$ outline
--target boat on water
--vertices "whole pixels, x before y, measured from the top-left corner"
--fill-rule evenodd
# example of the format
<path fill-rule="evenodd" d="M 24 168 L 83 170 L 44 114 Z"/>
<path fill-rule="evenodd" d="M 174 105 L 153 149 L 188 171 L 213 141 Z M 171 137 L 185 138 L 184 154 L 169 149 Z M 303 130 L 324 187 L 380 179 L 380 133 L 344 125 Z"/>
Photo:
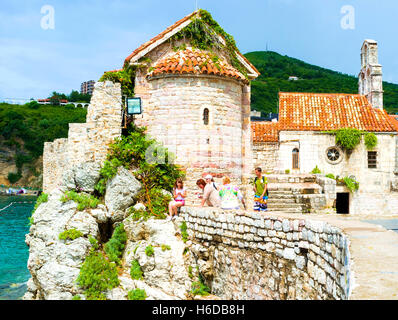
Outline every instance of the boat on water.
<path fill-rule="evenodd" d="M 28 190 L 24 188 L 18 188 L 20 189 L 13 188 L 9 188 L 5 190 L 0 190 L 0 195 L 11 196 L 38 196 L 43 192 L 40 190 Z"/>

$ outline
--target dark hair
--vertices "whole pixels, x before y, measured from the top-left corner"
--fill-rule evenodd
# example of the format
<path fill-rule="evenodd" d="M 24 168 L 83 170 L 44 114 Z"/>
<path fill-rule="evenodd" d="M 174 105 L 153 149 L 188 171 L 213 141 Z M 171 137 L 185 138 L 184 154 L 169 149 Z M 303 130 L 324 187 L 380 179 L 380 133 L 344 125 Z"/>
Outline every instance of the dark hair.
<path fill-rule="evenodd" d="M 206 186 L 206 183 L 204 179 L 198 179 L 196 182 L 196 183 L 198 186 L 201 185 Z"/>
<path fill-rule="evenodd" d="M 177 178 L 175 184 L 174 185 L 174 189 L 177 189 L 178 185 L 178 183 L 181 183 L 182 185 L 182 189 L 183 187 L 183 182 L 181 178 Z"/>
<path fill-rule="evenodd" d="M 254 170 L 261 172 L 262 172 L 262 169 L 259 167 L 258 167 Z"/>

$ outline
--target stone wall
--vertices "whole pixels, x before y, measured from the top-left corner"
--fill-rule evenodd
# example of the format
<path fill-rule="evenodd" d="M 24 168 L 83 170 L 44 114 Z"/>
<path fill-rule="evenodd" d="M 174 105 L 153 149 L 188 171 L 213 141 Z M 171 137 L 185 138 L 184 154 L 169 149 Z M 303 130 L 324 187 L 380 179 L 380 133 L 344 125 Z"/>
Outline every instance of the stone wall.
<path fill-rule="evenodd" d="M 191 249 L 197 257 L 199 265 L 214 294 L 225 299 L 348 299 L 352 286 L 350 263 L 349 241 L 340 229 L 322 221 L 289 218 L 278 215 L 263 214 L 240 211 L 225 212 L 211 208 L 194 208 L 186 207 L 182 209 L 192 241 Z"/>
<path fill-rule="evenodd" d="M 101 163 L 105 160 L 107 153 L 109 144 L 117 137 L 121 136 L 121 123 L 122 119 L 121 110 L 121 89 L 120 84 L 108 81 L 104 82 L 97 82 L 95 85 L 93 95 L 87 112 L 86 123 L 69 123 L 68 138 L 58 139 L 53 142 L 48 142 L 44 143 L 43 163 L 43 191 L 46 193 L 50 192 L 60 184 L 64 171 L 83 162 L 92 162 Z"/>
<path fill-rule="evenodd" d="M 63 170 L 67 165 L 67 160 L 65 156 L 63 156 L 67 154 L 68 138 L 60 138 L 62 139 L 57 139 L 52 142 L 45 142 L 43 152 L 43 188 L 44 192 L 47 192 L 54 188 L 61 179 Z"/>
<path fill-rule="evenodd" d="M 260 167 L 263 169 L 263 172 L 273 172 L 276 170 L 278 162 L 278 157 L 279 143 L 275 142 L 269 142 L 265 143 L 253 143 L 253 168 Z"/>
<path fill-rule="evenodd" d="M 329 207 L 333 207 L 336 199 L 336 180 L 317 174 L 316 177 L 316 181 L 322 188 L 322 192 L 324 195 L 326 199 L 326 206 Z"/>

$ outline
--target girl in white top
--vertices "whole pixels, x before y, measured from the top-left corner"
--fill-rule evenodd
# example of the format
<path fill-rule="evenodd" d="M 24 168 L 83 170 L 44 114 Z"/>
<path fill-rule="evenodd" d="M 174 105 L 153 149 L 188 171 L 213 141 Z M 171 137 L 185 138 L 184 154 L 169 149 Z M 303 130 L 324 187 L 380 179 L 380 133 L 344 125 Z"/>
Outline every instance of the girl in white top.
<path fill-rule="evenodd" d="M 169 206 L 169 215 L 167 218 L 168 221 L 173 219 L 178 213 L 178 208 L 185 205 L 186 191 L 186 190 L 183 185 L 182 179 L 178 178 L 176 181 L 173 191 L 173 194 L 174 200 L 170 201 Z"/>

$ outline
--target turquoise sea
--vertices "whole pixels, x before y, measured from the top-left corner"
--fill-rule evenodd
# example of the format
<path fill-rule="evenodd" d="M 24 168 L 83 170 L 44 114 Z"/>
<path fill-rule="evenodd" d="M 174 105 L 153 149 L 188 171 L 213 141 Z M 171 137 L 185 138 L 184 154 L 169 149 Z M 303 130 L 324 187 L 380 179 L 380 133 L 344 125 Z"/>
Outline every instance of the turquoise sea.
<path fill-rule="evenodd" d="M 29 231 L 29 218 L 33 209 L 37 197 L 31 196 L 0 196 L 0 300 L 12 300 L 21 299 L 26 291 L 26 284 L 30 276 L 27 266 L 29 252 L 29 248 L 25 243 L 25 236 Z"/>

